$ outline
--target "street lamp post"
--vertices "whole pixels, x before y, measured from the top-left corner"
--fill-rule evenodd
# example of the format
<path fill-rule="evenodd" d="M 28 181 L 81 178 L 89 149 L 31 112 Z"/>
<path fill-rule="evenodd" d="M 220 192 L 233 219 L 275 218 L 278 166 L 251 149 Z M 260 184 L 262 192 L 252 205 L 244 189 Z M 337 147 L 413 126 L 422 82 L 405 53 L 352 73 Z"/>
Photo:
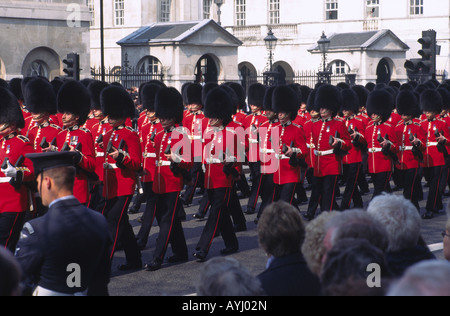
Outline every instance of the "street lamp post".
<path fill-rule="evenodd" d="M 214 3 L 217 5 L 218 9 L 217 13 L 218 15 L 218 24 L 221 25 L 221 6 L 223 5 L 224 1 L 225 0 L 214 0 Z"/>
<path fill-rule="evenodd" d="M 330 45 L 330 41 L 325 34 L 325 32 L 323 32 L 321 37 L 317 42 L 319 49 L 322 54 L 323 62 L 323 66 L 322 71 L 318 73 L 318 81 L 320 82 L 327 83 L 331 83 L 331 76 L 332 72 L 327 70 L 326 63 L 327 57 L 327 53 L 329 49 Z"/>
<path fill-rule="evenodd" d="M 265 84 L 270 86 L 272 85 L 276 85 L 278 81 L 278 73 L 277 71 L 273 71 L 273 51 L 275 50 L 277 43 L 278 39 L 273 33 L 271 28 L 270 28 L 268 33 L 264 40 L 266 48 L 269 52 L 269 70 L 265 72 L 264 71 Z"/>

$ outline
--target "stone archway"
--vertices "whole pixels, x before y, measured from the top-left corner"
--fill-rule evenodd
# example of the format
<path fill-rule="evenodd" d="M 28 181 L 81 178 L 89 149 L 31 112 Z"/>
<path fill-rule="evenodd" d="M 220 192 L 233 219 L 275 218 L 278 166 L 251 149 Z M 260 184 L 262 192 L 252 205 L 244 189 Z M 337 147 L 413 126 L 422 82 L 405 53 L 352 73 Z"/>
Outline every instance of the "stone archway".
<path fill-rule="evenodd" d="M 195 67 L 195 82 L 203 84 L 211 82 L 216 83 L 219 81 L 220 67 L 213 56 L 209 54 L 204 54 L 198 61 Z"/>
<path fill-rule="evenodd" d="M 46 47 L 38 47 L 29 52 L 25 58 L 23 63 L 21 72 L 24 77 L 35 76 L 43 76 L 49 79 L 51 82 L 55 77 L 63 75 L 63 67 L 62 62 L 59 56 L 53 49 Z"/>
<path fill-rule="evenodd" d="M 278 72 L 278 81 L 277 79 L 278 84 L 289 84 L 294 82 L 294 72 L 291 66 L 286 62 L 282 61 L 278 61 L 273 64 L 273 70 Z"/>
<path fill-rule="evenodd" d="M 387 58 L 382 58 L 378 64 L 376 71 L 377 78 L 376 82 L 379 83 L 389 83 L 391 80 L 393 67 L 393 63 Z"/>

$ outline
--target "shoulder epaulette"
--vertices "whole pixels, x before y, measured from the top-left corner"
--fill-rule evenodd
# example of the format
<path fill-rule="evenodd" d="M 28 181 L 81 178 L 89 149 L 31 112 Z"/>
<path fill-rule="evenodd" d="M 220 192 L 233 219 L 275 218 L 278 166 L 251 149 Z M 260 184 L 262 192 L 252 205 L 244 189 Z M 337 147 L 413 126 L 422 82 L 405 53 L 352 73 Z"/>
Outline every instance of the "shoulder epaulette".
<path fill-rule="evenodd" d="M 391 127 L 393 126 L 389 123 L 385 122 L 383 123 L 389 127 Z"/>
<path fill-rule="evenodd" d="M 29 140 L 26 136 L 20 135 L 19 135 L 16 137 L 24 142 L 29 142 Z"/>
<path fill-rule="evenodd" d="M 78 129 L 86 133 L 90 133 L 90 131 L 84 127 L 81 127 Z"/>
<path fill-rule="evenodd" d="M 51 125 L 50 123 L 50 126 L 59 130 L 60 128 L 61 130 L 61 127 L 57 125 L 52 123 Z"/>
<path fill-rule="evenodd" d="M 136 130 L 129 126 L 125 126 L 125 130 L 126 129 L 132 132 L 136 132 Z"/>
<path fill-rule="evenodd" d="M 292 123 L 293 126 L 300 128 L 301 128 L 303 127 L 295 123 Z"/>

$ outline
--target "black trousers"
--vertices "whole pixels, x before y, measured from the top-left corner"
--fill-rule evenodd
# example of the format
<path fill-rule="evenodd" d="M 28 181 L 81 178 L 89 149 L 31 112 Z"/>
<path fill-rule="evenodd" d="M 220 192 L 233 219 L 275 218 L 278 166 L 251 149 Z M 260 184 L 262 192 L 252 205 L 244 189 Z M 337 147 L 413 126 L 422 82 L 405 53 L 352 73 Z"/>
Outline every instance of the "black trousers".
<path fill-rule="evenodd" d="M 141 263 L 141 254 L 137 244 L 133 230 L 128 217 L 127 211 L 132 199 L 132 194 L 127 196 L 122 196 L 107 200 L 105 206 L 103 213 L 107 221 L 113 244 L 110 256 L 111 260 L 113 258 L 116 247 L 119 242 L 123 245 L 127 263 L 132 264 L 132 265 Z"/>
<path fill-rule="evenodd" d="M 373 180 L 374 190 L 372 199 L 377 196 L 382 194 L 383 192 L 387 192 L 389 193 L 391 191 L 390 186 L 390 181 L 392 176 L 392 172 L 381 172 L 379 173 L 371 174 Z"/>
<path fill-rule="evenodd" d="M 142 244 L 146 244 L 156 215 L 156 195 L 152 189 L 153 182 L 147 182 L 143 183 L 144 195 L 146 199 L 146 207 L 143 214 L 142 219 L 142 224 L 140 229 L 136 237 Z"/>
<path fill-rule="evenodd" d="M 262 174 L 262 202 L 261 202 L 257 216 L 258 219 L 263 215 L 264 209 L 274 201 L 274 191 L 273 174 Z"/>
<path fill-rule="evenodd" d="M 299 183 L 288 183 L 286 184 L 279 185 L 275 184 L 274 187 L 274 195 L 273 193 L 274 198 L 273 201 L 283 201 L 288 203 L 292 205 L 294 205 L 294 198 L 298 184 Z"/>
<path fill-rule="evenodd" d="M 20 233 L 23 227 L 25 216 L 25 212 L 7 212 L 5 213 L 0 213 L 0 244 L 13 253 L 15 252 L 15 249 L 20 236 Z"/>
<path fill-rule="evenodd" d="M 251 213 L 255 211 L 258 201 L 259 196 L 261 193 L 261 163 L 259 162 L 250 162 L 249 165 L 252 184 L 251 187 L 250 195 L 247 206 L 247 212 Z"/>
<path fill-rule="evenodd" d="M 447 175 L 445 166 L 438 166 L 436 167 L 424 168 L 429 176 L 430 183 L 428 197 L 426 205 L 426 210 L 428 211 L 437 213 L 443 206 L 442 199 L 442 195 L 444 191 L 446 182 L 446 177 Z"/>
<path fill-rule="evenodd" d="M 233 248 L 238 249 L 238 241 L 235 233 L 233 227 L 229 213 L 228 208 L 230 196 L 231 188 L 219 188 L 215 189 L 208 189 L 207 192 L 211 206 L 208 218 L 196 248 L 196 250 L 202 250 L 208 254 L 212 243 L 217 231 L 220 231 L 222 237 L 227 248 Z"/>
<path fill-rule="evenodd" d="M 412 169 L 402 170 L 398 170 L 398 174 L 403 180 L 403 196 L 414 204 L 418 210 L 420 209 L 419 205 L 419 201 L 420 195 L 418 191 L 418 187 L 417 183 L 419 180 L 419 171 L 417 167 Z"/>
<path fill-rule="evenodd" d="M 329 175 L 331 176 L 319 177 L 313 177 L 313 186 L 307 213 L 310 215 L 314 215 L 317 209 L 318 205 L 320 205 L 322 213 L 326 211 L 340 210 L 340 209 L 336 201 L 336 189 L 338 185 L 338 175 Z"/>
<path fill-rule="evenodd" d="M 184 200 L 186 204 L 192 204 L 193 196 L 194 198 L 196 188 L 198 187 L 202 187 L 203 185 L 204 174 L 202 168 L 202 163 L 200 162 L 195 162 L 192 167 L 190 171 L 191 176 L 194 184 L 186 186 L 186 188 L 184 194 Z"/>
<path fill-rule="evenodd" d="M 243 212 L 237 193 L 237 189 L 235 185 L 233 185 L 233 186 L 230 190 L 230 197 L 229 201 L 228 206 L 229 211 L 235 225 L 243 228 L 244 227 L 246 226 L 246 219 Z"/>
<path fill-rule="evenodd" d="M 362 163 L 355 163 L 353 164 L 344 164 L 343 169 L 344 177 L 346 185 L 341 203 L 341 210 L 345 210 L 350 209 L 352 200 L 355 208 L 363 208 L 363 203 L 362 199 L 361 194 L 358 188 L 358 183 L 359 175 L 362 171 Z"/>
<path fill-rule="evenodd" d="M 157 258 L 163 261 L 169 242 L 171 243 L 173 254 L 182 257 L 188 257 L 188 251 L 181 221 L 178 216 L 182 205 L 180 201 L 179 192 L 170 192 L 172 193 L 156 194 L 156 217 L 159 223 L 160 231 L 156 242 L 156 246 L 154 254 L 154 258 Z"/>

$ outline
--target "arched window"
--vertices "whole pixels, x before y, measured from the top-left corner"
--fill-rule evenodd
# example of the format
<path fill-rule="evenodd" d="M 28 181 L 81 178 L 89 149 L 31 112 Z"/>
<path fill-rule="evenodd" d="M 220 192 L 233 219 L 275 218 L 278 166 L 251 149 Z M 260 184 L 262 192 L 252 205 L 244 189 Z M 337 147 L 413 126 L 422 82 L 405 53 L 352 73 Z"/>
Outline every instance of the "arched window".
<path fill-rule="evenodd" d="M 350 72 L 350 68 L 345 61 L 340 60 L 336 60 L 332 62 L 329 67 L 334 75 L 344 75 Z"/>
<path fill-rule="evenodd" d="M 150 56 L 148 56 L 141 59 L 137 66 L 137 69 L 140 74 L 160 74 L 162 71 L 162 65 L 160 61 L 156 57 Z"/>
<path fill-rule="evenodd" d="M 48 78 L 49 72 L 47 64 L 44 62 L 39 60 L 35 60 L 31 62 L 27 70 L 27 76 L 30 77 L 42 76 L 43 77 Z"/>

